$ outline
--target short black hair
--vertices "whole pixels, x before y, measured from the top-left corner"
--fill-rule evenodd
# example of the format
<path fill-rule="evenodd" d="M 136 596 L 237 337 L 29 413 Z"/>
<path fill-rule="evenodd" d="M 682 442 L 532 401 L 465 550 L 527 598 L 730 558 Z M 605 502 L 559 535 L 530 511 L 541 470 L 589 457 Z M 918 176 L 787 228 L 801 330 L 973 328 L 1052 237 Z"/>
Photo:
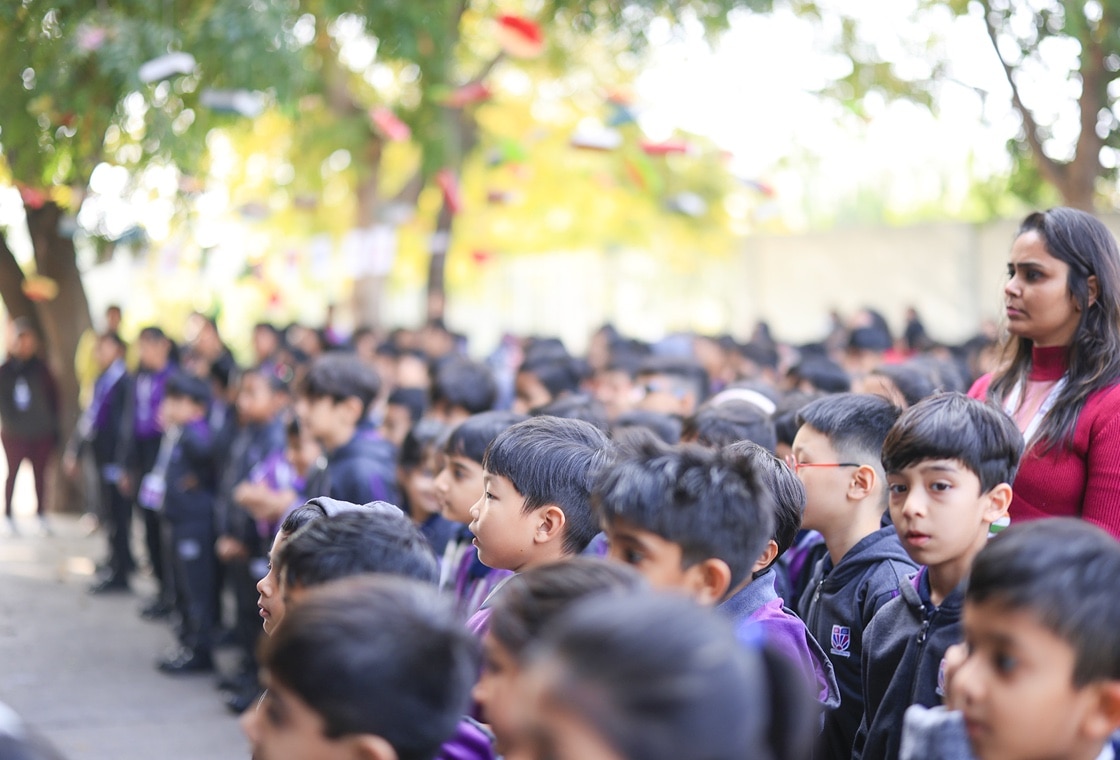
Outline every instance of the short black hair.
<path fill-rule="evenodd" d="M 286 368 L 282 365 L 258 365 L 243 371 L 242 378 L 253 376 L 259 377 L 264 380 L 270 390 L 274 393 L 278 393 L 286 395 L 290 393 L 290 387 L 286 378 L 287 373 Z"/>
<path fill-rule="evenodd" d="M 693 444 L 684 444 L 674 447 L 648 443 L 619 455 L 612 467 L 602 472 L 593 492 L 593 503 L 600 517 L 608 526 L 620 519 L 681 546 L 683 566 L 687 568 L 711 558 L 723 560 L 731 570 L 733 588 L 749 577 L 751 570 L 773 533 L 774 509 L 770 495 L 749 460 L 730 452 L 710 450 Z"/>
<path fill-rule="evenodd" d="M 311 399 L 330 398 L 337 404 L 351 398 L 357 398 L 361 404 L 363 417 L 380 391 L 381 385 L 379 377 L 374 369 L 354 355 L 342 352 L 331 352 L 315 359 L 311 365 L 304 380 L 301 395 Z"/>
<path fill-rule="evenodd" d="M 898 364 L 884 364 L 872 370 L 871 374 L 886 378 L 895 386 L 905 401 L 907 406 L 912 406 L 941 389 L 928 369 L 912 362 Z"/>
<path fill-rule="evenodd" d="M 807 497 L 803 482 L 786 464 L 764 448 L 750 441 L 742 441 L 725 447 L 729 453 L 742 457 L 751 463 L 762 485 L 770 494 L 774 510 L 774 529 L 772 537 L 779 549 L 774 561 L 781 557 L 793 544 L 801 527 Z"/>
<path fill-rule="evenodd" d="M 441 422 L 433 419 L 422 419 L 412 426 L 402 442 L 397 457 L 397 465 L 406 470 L 411 470 L 421 465 L 425 455 L 430 449 L 437 449 L 447 434 L 447 426 Z"/>
<path fill-rule="evenodd" d="M 293 510 L 286 515 L 279 528 L 279 532 L 289 536 L 293 534 L 305 525 L 313 520 L 325 516 L 319 507 L 302 505 Z"/>
<path fill-rule="evenodd" d="M 992 602 L 1014 610 L 1028 611 L 1047 629 L 1067 643 L 1075 652 L 1073 683 L 1077 688 L 1101 680 L 1120 680 L 1120 606 L 1116 601 L 1116 590 L 1120 585 L 1120 543 L 1100 528 L 1076 518 L 1051 518 L 1012 525 L 992 538 L 974 559 L 966 591 L 966 603 Z"/>
<path fill-rule="evenodd" d="M 842 393 L 825 396 L 809 403 L 800 410 L 797 417 L 799 425 L 807 425 L 824 435 L 832 446 L 842 457 L 878 468 L 881 464 L 883 445 L 888 433 L 902 414 L 902 410 L 884 397 L 873 394 Z"/>
<path fill-rule="evenodd" d="M 548 416 L 572 419 L 578 419 L 588 422 L 606 434 L 610 433 L 610 423 L 608 419 L 606 410 L 602 403 L 589 395 L 580 393 L 558 398 L 530 412 L 531 416 Z"/>
<path fill-rule="evenodd" d="M 593 425 L 583 420 L 541 416 L 531 418 L 512 426 L 497 436 L 486 451 L 482 464 L 486 473 L 507 478 L 524 499 L 523 512 L 529 513 L 546 505 L 556 505 L 564 512 L 566 523 L 563 549 L 570 553 L 580 553 L 600 530 L 590 504 L 590 493 L 599 469 L 607 464 L 611 450 L 609 438 Z"/>
<path fill-rule="evenodd" d="M 112 343 L 121 353 L 127 352 L 128 346 L 126 343 L 117 331 L 107 330 L 98 335 L 98 339 L 104 341 Z"/>
<path fill-rule="evenodd" d="M 503 411 L 490 411 L 473 415 L 455 427 L 450 433 L 444 446 L 444 453 L 450 456 L 461 456 L 481 464 L 487 448 L 500 433 L 513 425 L 528 419 L 525 415 Z"/>
<path fill-rule="evenodd" d="M 674 357 L 660 356 L 653 356 L 643 361 L 637 373 L 637 378 L 656 376 L 668 378 L 674 383 L 674 387 L 681 391 L 694 393 L 697 405 L 706 400 L 710 390 L 708 373 L 700 364 L 693 360 Z"/>
<path fill-rule="evenodd" d="M 323 719 L 325 736 L 333 739 L 352 734 L 374 734 L 390 744 L 400 760 L 430 760 L 451 735 L 469 706 L 469 692 L 477 676 L 477 643 L 455 617 L 447 601 L 430 588 L 401 578 L 361 577 L 337 581 L 316 589 L 286 614 L 284 624 L 262 645 L 262 665 L 274 680 L 295 693 Z"/>
<path fill-rule="evenodd" d="M 773 423 L 767 414 L 750 402 L 741 400 L 729 400 L 719 404 L 705 404 L 693 415 L 685 419 L 682 430 L 682 437 L 703 445 L 720 448 L 739 441 L 751 441 L 772 453 L 776 448 L 777 438 Z"/>
<path fill-rule="evenodd" d="M 438 563 L 427 540 L 404 514 L 390 515 L 383 512 L 353 511 L 312 520 L 294 534 L 283 547 L 279 564 L 283 567 L 283 576 L 287 584 L 308 587 L 320 585 L 329 581 L 364 573 L 389 573 L 435 584 L 438 577 Z"/>
<path fill-rule="evenodd" d="M 424 389 L 411 387 L 402 387 L 392 390 L 387 399 L 386 404 L 401 406 L 407 409 L 411 422 L 415 424 L 422 418 L 427 407 L 428 395 Z"/>
<path fill-rule="evenodd" d="M 982 493 L 986 493 L 999 484 L 1013 482 L 1024 447 L 1023 437 L 1013 421 L 1002 410 L 990 403 L 973 399 L 959 393 L 944 393 L 930 397 L 906 411 L 892 427 L 883 444 L 882 465 L 889 475 L 922 461 L 942 459 L 958 461 L 979 477 Z"/>
<path fill-rule="evenodd" d="M 799 412 L 811 402 L 821 397 L 821 393 L 807 393 L 797 390 L 792 390 L 783 395 L 777 404 L 771 420 L 774 422 L 776 437 L 779 443 L 791 446 L 802 423 L 799 418 Z"/>
<path fill-rule="evenodd" d="M 451 408 L 463 408 L 469 415 L 491 410 L 497 400 L 498 390 L 492 371 L 487 365 L 461 357 L 454 357 L 438 364 L 435 370 L 431 391 L 432 407 L 445 406 Z"/>
<path fill-rule="evenodd" d="M 561 613 L 568 609 L 576 602 L 593 594 L 606 593 L 625 594 L 644 587 L 644 578 L 629 566 L 593 557 L 575 557 L 570 559 L 531 569 L 518 575 L 504 586 L 501 593 L 496 596 L 489 624 L 489 634 L 519 661 L 528 646 L 539 639 Z"/>
<path fill-rule="evenodd" d="M 827 393 L 838 393 L 851 391 L 851 379 L 847 372 L 839 365 L 824 357 L 810 356 L 788 371 L 788 375 L 797 380 L 808 382 L 814 389 Z"/>
<path fill-rule="evenodd" d="M 680 441 L 682 426 L 682 420 L 672 415 L 646 410 L 633 410 L 623 413 L 616 418 L 612 425 L 612 436 L 619 440 L 627 430 L 638 428 L 649 431 L 651 435 L 666 444 L 673 445 Z"/>
<path fill-rule="evenodd" d="M 572 358 L 567 356 L 553 357 L 547 356 L 540 358 L 526 360 L 518 369 L 518 374 L 532 374 L 549 393 L 553 399 L 578 390 L 581 379 L 580 371 L 576 363 Z"/>
<path fill-rule="evenodd" d="M 174 371 L 166 381 L 164 392 L 165 398 L 186 398 L 199 405 L 204 406 L 208 405 L 211 399 L 211 393 L 210 388 L 206 382 L 200 378 L 182 371 Z"/>

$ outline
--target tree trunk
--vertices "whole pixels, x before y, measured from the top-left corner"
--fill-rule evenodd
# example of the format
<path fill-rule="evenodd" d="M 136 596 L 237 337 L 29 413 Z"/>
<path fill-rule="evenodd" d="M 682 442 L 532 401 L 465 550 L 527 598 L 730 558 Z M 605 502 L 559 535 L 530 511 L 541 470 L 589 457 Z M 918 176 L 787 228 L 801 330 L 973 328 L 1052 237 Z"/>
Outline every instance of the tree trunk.
<path fill-rule="evenodd" d="M 454 215 L 446 199 L 442 203 L 438 216 L 436 229 L 431 238 L 427 294 L 427 321 L 440 321 L 444 319 L 446 303 L 445 276 L 446 257 L 450 245 Z"/>
<path fill-rule="evenodd" d="M 6 237 L 0 229 L 0 300 L 2 300 L 10 318 L 23 318 L 29 320 L 40 335 L 43 331 L 35 305 L 25 294 L 22 288 L 26 278 L 23 271 L 6 242 Z"/>
<path fill-rule="evenodd" d="M 60 415 L 60 432 L 63 442 L 69 438 L 79 417 L 79 382 L 75 366 L 76 352 L 80 338 L 91 326 L 89 307 L 77 263 L 73 241 L 60 235 L 57 227 L 63 211 L 54 203 L 50 202 L 37 209 L 27 208 L 26 213 L 38 273 L 54 280 L 58 286 L 58 295 L 52 300 L 36 304 L 42 332 L 46 360 L 57 381 L 61 406 Z M 78 512 L 83 502 L 75 486 L 62 476 L 56 462 L 50 476 L 49 509 Z"/>

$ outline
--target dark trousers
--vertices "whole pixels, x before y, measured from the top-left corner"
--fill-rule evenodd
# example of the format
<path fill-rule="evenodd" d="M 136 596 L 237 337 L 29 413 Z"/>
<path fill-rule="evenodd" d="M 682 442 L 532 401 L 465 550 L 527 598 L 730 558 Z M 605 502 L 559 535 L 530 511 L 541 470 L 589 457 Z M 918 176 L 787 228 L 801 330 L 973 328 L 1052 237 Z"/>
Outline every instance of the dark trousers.
<path fill-rule="evenodd" d="M 135 570 L 135 563 L 130 545 L 132 510 L 131 500 L 120 491 L 116 482 L 109 482 L 105 480 L 103 473 L 99 472 L 99 477 L 101 501 L 100 510 L 106 525 L 109 554 L 109 565 L 111 573 L 114 577 L 125 578 Z"/>
<path fill-rule="evenodd" d="M 137 503 L 137 508 L 144 522 L 145 534 L 145 542 L 148 558 L 159 587 L 159 598 L 165 602 L 170 603 L 172 599 L 172 583 L 167 570 L 170 560 L 165 554 L 163 546 L 163 530 L 159 514 L 155 511 L 143 508 Z M 140 482 L 154 467 L 159 454 L 160 438 L 142 439 L 136 442 L 138 472 L 134 486 L 138 490 Z"/>
<path fill-rule="evenodd" d="M 216 557 L 214 553 L 215 535 L 210 519 L 179 523 L 165 522 L 167 542 L 166 547 L 170 556 L 176 599 L 175 604 L 182 620 L 180 639 L 182 644 L 202 654 L 209 654 L 213 647 L 215 576 Z"/>
<path fill-rule="evenodd" d="M 47 465 L 55 447 L 55 441 L 51 438 L 28 438 L 0 432 L 0 441 L 3 445 L 7 461 L 8 473 L 5 485 L 5 514 L 10 518 L 12 514 L 12 505 L 15 483 L 19 468 L 24 460 L 30 461 L 33 471 L 34 483 L 38 504 L 38 514 L 42 516 L 46 509 L 45 473 Z"/>
<path fill-rule="evenodd" d="M 261 620 L 257 604 L 259 596 L 256 586 L 261 577 L 256 577 L 262 563 L 261 558 L 252 558 L 246 562 L 238 562 L 227 564 L 227 571 L 234 593 L 236 616 L 236 641 L 240 654 L 241 661 L 239 669 L 255 676 L 257 667 L 256 658 L 257 645 L 262 632 Z M 267 559 L 263 563 L 267 573 Z"/>

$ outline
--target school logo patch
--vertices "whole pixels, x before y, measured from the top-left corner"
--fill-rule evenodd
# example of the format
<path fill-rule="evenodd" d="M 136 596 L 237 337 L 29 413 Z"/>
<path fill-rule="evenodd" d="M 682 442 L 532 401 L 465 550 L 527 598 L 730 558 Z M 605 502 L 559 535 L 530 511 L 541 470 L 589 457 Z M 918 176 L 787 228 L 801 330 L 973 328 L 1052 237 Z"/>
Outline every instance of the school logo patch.
<path fill-rule="evenodd" d="M 851 642 L 850 627 L 838 625 L 833 625 L 831 635 L 831 654 L 845 657 L 850 657 L 850 648 Z"/>
<path fill-rule="evenodd" d="M 943 657 L 940 662 L 938 670 L 936 693 L 938 696 L 945 697 L 946 666 L 946 659 Z"/>

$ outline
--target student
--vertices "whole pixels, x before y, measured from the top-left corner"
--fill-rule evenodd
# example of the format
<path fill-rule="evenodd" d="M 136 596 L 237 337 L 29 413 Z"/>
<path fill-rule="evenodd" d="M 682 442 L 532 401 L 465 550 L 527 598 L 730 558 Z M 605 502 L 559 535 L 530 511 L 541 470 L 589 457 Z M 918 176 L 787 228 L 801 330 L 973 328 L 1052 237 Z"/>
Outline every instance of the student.
<path fill-rule="evenodd" d="M 899 595 L 882 607 L 865 630 L 863 640 L 862 685 L 866 708 L 853 747 L 854 758 L 897 759 L 904 711 L 912 704 L 932 706 L 941 702 L 945 651 L 961 639 L 960 618 L 964 585 L 973 559 L 986 543 L 991 525 L 1006 514 L 1012 497 L 1011 487 L 1023 449 L 1023 438 L 1010 418 L 997 408 L 954 392 L 931 397 L 906 411 L 892 427 L 883 444 L 882 461 L 888 483 L 890 516 L 905 550 L 922 569 L 899 587 Z"/>
<path fill-rule="evenodd" d="M 399 448 L 411 428 L 423 417 L 426 410 L 428 393 L 422 388 L 395 388 L 387 397 L 384 413 L 379 430 L 383 438 Z"/>
<path fill-rule="evenodd" d="M 543 354 L 536 358 L 529 358 L 519 367 L 515 380 L 515 398 L 513 404 L 513 412 L 526 413 L 578 391 L 581 379 L 575 361 L 565 353 L 561 355 L 549 355 Z"/>
<path fill-rule="evenodd" d="M 518 572 L 574 556 L 583 551 L 600 530 L 589 502 L 594 477 L 609 457 L 609 440 L 603 432 L 585 421 L 543 416 L 520 422 L 501 433 L 486 450 L 483 460 L 484 493 L 471 510 L 472 520 L 470 527 L 480 562 L 491 568 Z M 467 626 L 478 634 L 484 629 L 489 613 L 485 602 Z"/>
<path fill-rule="evenodd" d="M 819 753 L 821 759 L 847 760 L 863 713 L 861 670 L 864 631 L 877 611 L 895 595 L 901 583 L 917 569 L 903 548 L 893 525 L 881 526 L 887 499 L 886 477 L 881 462 L 883 442 L 901 412 L 887 399 L 871 394 L 838 394 L 815 400 L 799 411 L 801 426 L 794 439 L 789 462 L 804 486 L 806 497 L 803 527 L 821 533 L 828 553 L 811 568 L 808 583 L 795 608 L 830 657 L 841 692 L 840 707 L 826 715 Z"/>
<path fill-rule="evenodd" d="M 823 706 L 834 708 L 839 698 L 830 663 L 799 619 L 786 609 L 774 589 L 772 572 L 755 579 L 753 574 L 774 559 L 763 555 L 774 535 L 773 499 L 750 460 L 727 451 L 716 452 L 689 444 L 670 449 L 649 445 L 624 456 L 598 480 L 593 497 L 609 541 L 611 558 L 634 566 L 656 588 L 683 591 L 705 606 L 716 606 L 743 631 L 756 628 L 806 674 Z"/>
<path fill-rule="evenodd" d="M 477 550 L 473 545 L 473 536 L 467 527 L 473 519 L 470 510 L 484 493 L 482 460 L 488 446 L 503 431 L 527 418 L 510 412 L 485 412 L 471 417 L 453 429 L 443 447 L 444 460 L 434 484 L 443 517 L 462 526 L 456 539 L 448 542 L 441 563 L 440 589 L 452 593 L 464 621 L 474 614 L 496 585 L 511 574 L 508 570 L 491 569 L 479 561 Z"/>
<path fill-rule="evenodd" d="M 358 757 L 375 760 L 434 757 L 442 744 L 454 733 L 469 700 L 469 691 L 477 671 L 474 642 L 459 626 L 447 605 L 425 586 L 399 578 L 368 577 L 343 580 L 309 592 L 262 649 L 262 663 L 267 691 L 260 709 L 247 711 L 241 722 L 257 760 Z"/>
<path fill-rule="evenodd" d="M 977 555 L 966 591 L 964 613 L 964 659 L 952 673 L 948 683 L 949 705 L 962 711 L 973 753 L 980 759 L 1047 757 L 1068 760 L 1103 757 L 1102 750 L 1118 748 L 1111 736 L 1120 726 L 1120 607 L 1114 593 L 1120 582 L 1120 545 L 1102 530 L 1072 518 L 1057 518 L 1009 527 Z"/>
<path fill-rule="evenodd" d="M 1120 725 L 1120 658 L 1116 644 L 1120 613 L 1113 591 L 1120 580 L 1120 545 L 1097 528 L 1069 518 L 1051 518 L 1012 526 L 993 538 L 976 557 L 966 590 L 963 620 L 964 644 L 951 648 L 946 659 L 946 707 L 911 707 L 906 713 L 901 756 L 922 760 L 993 760 L 1043 757 L 1064 760 L 1113 758 L 1120 747 L 1114 733 Z"/>
<path fill-rule="evenodd" d="M 620 596 L 645 587 L 640 575 L 624 565 L 597 559 L 581 557 L 528 570 L 519 576 L 517 583 L 507 583 L 495 600 L 488 629 L 482 640 L 483 653 L 481 674 L 472 694 L 495 737 L 495 750 L 505 757 L 522 750 L 525 739 L 519 732 L 520 691 L 519 682 L 530 649 L 563 613 L 580 600 L 594 594 L 608 593 Z"/>
<path fill-rule="evenodd" d="M 439 363 L 435 371 L 431 389 L 431 416 L 448 425 L 457 425 L 472 415 L 492 410 L 498 395 L 497 385 L 489 366 L 460 357 L 452 357 Z"/>
<path fill-rule="evenodd" d="M 785 659 L 756 644 L 745 646 L 727 623 L 684 598 L 641 592 L 633 596 L 595 595 L 579 602 L 550 627 L 525 674 L 525 734 L 530 741 L 527 756 L 536 760 L 587 760 L 592 757 L 619 760 L 679 760 L 684 757 L 711 760 L 807 760 L 817 714 L 813 704 Z"/>
<path fill-rule="evenodd" d="M 121 472 L 117 459 L 117 449 L 120 443 L 120 422 L 131 389 L 125 359 L 127 346 L 117 333 L 104 333 L 98 337 L 94 346 L 95 359 L 99 373 L 94 383 L 92 397 L 81 418 L 63 458 L 63 467 L 69 477 L 77 475 L 79 456 L 85 448 L 91 451 L 97 469 L 100 503 L 100 513 L 105 521 L 108 543 L 108 572 L 89 589 L 91 593 L 98 594 L 129 590 L 129 577 L 135 568 L 130 542 L 132 510 L 130 501 L 118 488 Z"/>
<path fill-rule="evenodd" d="M 741 441 L 752 441 L 773 454 L 777 445 L 777 440 L 774 425 L 767 414 L 753 403 L 741 400 L 729 400 L 719 404 L 706 403 L 693 415 L 685 419 L 681 434 L 681 441 L 700 444 L 714 448 L 720 448 Z"/>
<path fill-rule="evenodd" d="M 179 637 L 182 647 L 177 653 L 156 663 L 161 671 L 173 674 L 213 670 L 212 650 L 215 619 L 216 569 L 214 522 L 216 479 L 213 466 L 212 435 L 205 419 L 211 392 L 205 380 L 178 372 L 167 381 L 160 414 L 167 426 L 155 467 L 140 485 L 142 502 L 156 507 L 165 525 L 171 573 L 174 582 L 175 604 L 181 620 Z"/>
<path fill-rule="evenodd" d="M 641 398 L 637 405 L 638 409 L 669 414 L 684 418 L 694 414 L 699 406 L 706 400 L 709 390 L 709 378 L 704 369 L 695 361 L 668 357 L 651 357 L 643 362 L 637 374 L 637 381 L 642 393 Z"/>
<path fill-rule="evenodd" d="M 172 589 L 173 583 L 166 571 L 169 561 L 164 550 L 161 523 L 157 512 L 143 507 L 138 486 L 155 466 L 164 432 L 159 413 L 167 381 L 176 370 L 174 345 L 159 327 L 151 326 L 142 329 L 137 340 L 138 368 L 131 382 L 132 394 L 128 400 L 122 425 L 121 441 L 117 458 L 122 470 L 119 485 L 121 492 L 134 500 L 144 522 L 147 557 L 158 586 L 157 596 L 141 610 L 141 616 L 150 619 L 165 618 L 171 613 Z"/>
<path fill-rule="evenodd" d="M 397 468 L 397 478 L 403 498 L 401 506 L 428 541 L 438 556 L 442 556 L 448 544 L 458 532 L 459 525 L 443 517 L 440 513 L 440 506 L 435 489 L 435 478 L 441 467 L 440 442 L 448 432 L 446 426 L 435 420 L 420 420 L 406 435 L 398 451 Z"/>
<path fill-rule="evenodd" d="M 323 447 L 327 458 L 327 466 L 321 477 L 307 487 L 312 496 L 327 495 L 338 500 L 361 504 L 380 500 L 397 502 L 394 455 L 391 444 L 381 438 L 366 421 L 367 413 L 380 388 L 380 381 L 373 370 L 352 355 L 333 353 L 317 358 L 308 372 L 296 404 L 296 411 L 302 423 Z"/>

